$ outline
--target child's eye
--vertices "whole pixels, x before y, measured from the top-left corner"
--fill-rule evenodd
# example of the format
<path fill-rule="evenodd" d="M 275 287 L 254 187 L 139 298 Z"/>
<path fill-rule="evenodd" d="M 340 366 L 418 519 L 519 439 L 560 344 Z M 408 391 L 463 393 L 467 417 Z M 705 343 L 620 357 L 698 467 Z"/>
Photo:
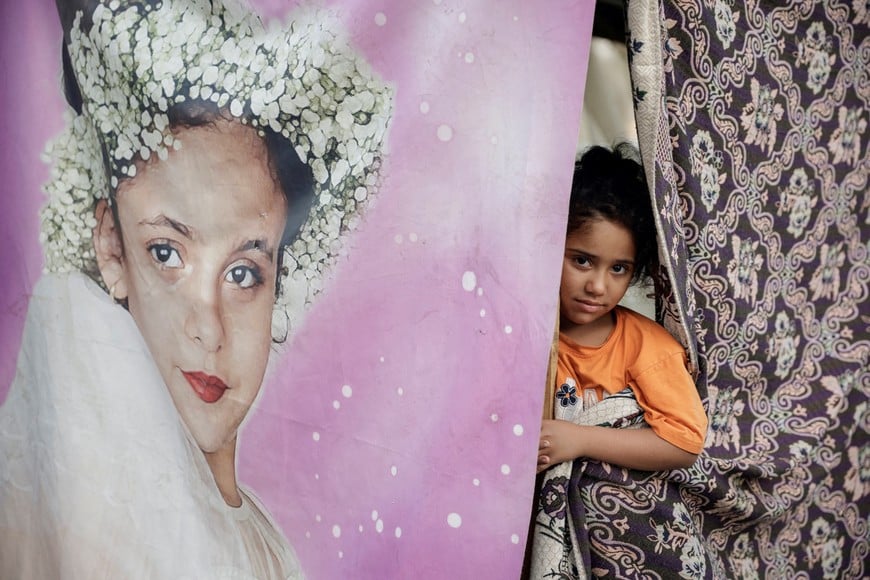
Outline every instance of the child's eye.
<path fill-rule="evenodd" d="M 586 266 L 590 263 L 588 258 L 584 256 L 576 256 L 574 259 L 575 263 L 580 266 Z"/>
<path fill-rule="evenodd" d="M 624 274 L 629 273 L 630 269 L 627 265 L 618 264 L 613 266 L 613 269 L 614 273 L 619 274 Z"/>
<path fill-rule="evenodd" d="M 257 269 L 242 265 L 232 267 L 227 273 L 225 277 L 226 281 L 233 283 L 244 289 L 253 287 L 262 283 L 262 277 Z"/>
<path fill-rule="evenodd" d="M 181 268 L 183 265 L 181 258 L 177 250 L 170 245 L 165 243 L 156 243 L 151 245 L 147 248 L 152 258 L 163 267 L 168 268 Z"/>

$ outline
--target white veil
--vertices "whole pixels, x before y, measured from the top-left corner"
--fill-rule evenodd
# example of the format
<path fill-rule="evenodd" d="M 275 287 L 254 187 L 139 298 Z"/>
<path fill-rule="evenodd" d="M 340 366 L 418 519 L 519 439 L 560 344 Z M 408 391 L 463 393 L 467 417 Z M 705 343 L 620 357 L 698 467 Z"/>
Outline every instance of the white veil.
<path fill-rule="evenodd" d="M 223 501 L 201 451 L 192 443 L 132 317 L 83 274 L 43 275 L 31 298 L 15 378 L 0 412 L 0 578 L 124 578 L 257 579 L 301 577 L 296 557 L 266 516 L 248 496 L 240 509 L 229 508 Z"/>

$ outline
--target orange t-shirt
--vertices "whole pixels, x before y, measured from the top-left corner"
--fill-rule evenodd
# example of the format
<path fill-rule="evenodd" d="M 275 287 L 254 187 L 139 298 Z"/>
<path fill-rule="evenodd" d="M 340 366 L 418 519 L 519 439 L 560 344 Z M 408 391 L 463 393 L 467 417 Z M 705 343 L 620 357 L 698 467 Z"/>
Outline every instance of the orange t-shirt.
<path fill-rule="evenodd" d="M 559 338 L 556 389 L 570 378 L 576 383 L 577 395 L 582 399 L 583 389 L 595 389 L 599 400 L 607 393 L 614 394 L 630 386 L 639 405 L 644 411 L 644 420 L 659 437 L 688 452 L 697 454 L 702 451 L 708 422 L 696 387 L 686 367 L 685 350 L 662 326 L 640 314 L 619 305 L 614 311 L 616 323 L 614 328 L 604 343 L 596 347 L 581 346 L 563 334 Z"/>

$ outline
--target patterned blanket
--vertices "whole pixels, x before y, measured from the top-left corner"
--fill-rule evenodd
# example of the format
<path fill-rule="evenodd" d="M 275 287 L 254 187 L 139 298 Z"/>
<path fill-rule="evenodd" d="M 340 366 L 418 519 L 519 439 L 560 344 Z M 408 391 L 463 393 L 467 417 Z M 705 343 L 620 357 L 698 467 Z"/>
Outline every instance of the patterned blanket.
<path fill-rule="evenodd" d="M 529 576 L 534 579 L 557 578 L 587 579 L 590 560 L 584 493 L 580 482 L 587 462 L 579 459 L 572 462 L 564 462 L 556 465 L 541 474 L 537 483 L 532 529 Z M 594 425 L 613 428 L 647 428 L 643 418 L 643 411 L 639 406 L 631 389 L 627 388 L 620 392 L 607 397 L 601 401 L 582 401 L 575 405 L 561 409 L 556 418 L 582 425 Z"/>

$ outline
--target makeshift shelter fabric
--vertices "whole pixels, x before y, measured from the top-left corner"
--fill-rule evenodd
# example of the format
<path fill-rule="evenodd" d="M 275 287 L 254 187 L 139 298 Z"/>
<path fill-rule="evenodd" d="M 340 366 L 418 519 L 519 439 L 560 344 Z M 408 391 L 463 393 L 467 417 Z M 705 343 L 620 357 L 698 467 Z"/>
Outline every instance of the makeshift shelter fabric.
<path fill-rule="evenodd" d="M 868 494 L 870 490 L 868 335 L 867 298 L 870 275 L 867 246 L 870 95 L 870 11 L 864 2 L 729 2 L 713 0 L 631 1 L 627 6 L 630 57 L 640 145 L 654 195 L 666 282 L 661 305 L 665 325 L 686 344 L 711 421 L 705 451 L 693 468 L 671 472 L 665 477 L 576 462 L 569 493 L 581 498 L 588 540 L 587 572 L 593 575 L 702 578 L 862 578 L 868 576 Z"/>

